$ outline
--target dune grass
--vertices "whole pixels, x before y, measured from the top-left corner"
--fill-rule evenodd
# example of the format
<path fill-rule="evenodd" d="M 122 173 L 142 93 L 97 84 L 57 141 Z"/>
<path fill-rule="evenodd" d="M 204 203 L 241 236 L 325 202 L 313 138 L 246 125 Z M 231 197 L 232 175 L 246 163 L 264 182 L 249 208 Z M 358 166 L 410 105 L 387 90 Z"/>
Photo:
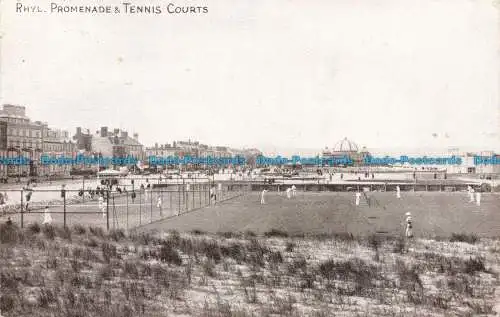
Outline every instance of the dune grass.
<path fill-rule="evenodd" d="M 77 226 L 67 229 L 60 227 L 34 224 L 24 229 L 2 223 L 0 229 L 0 309 L 3 316 L 285 316 L 476 316 L 494 313 L 495 293 L 499 280 L 496 272 L 500 259 L 500 241 L 456 234 L 447 240 L 417 240 L 410 243 L 398 238 L 375 236 L 364 238 L 348 235 L 296 236 L 274 229 L 261 236 L 252 232 L 207 234 L 200 230 L 182 234 L 175 231 L 163 234 L 128 234 L 120 230 L 105 232 L 99 228 Z"/>

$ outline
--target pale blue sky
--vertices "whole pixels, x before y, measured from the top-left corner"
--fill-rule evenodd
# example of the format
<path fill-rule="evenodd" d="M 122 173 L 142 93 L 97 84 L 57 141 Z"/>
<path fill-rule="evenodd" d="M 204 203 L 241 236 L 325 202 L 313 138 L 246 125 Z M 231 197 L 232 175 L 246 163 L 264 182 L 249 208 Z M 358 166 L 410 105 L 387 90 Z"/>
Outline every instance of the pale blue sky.
<path fill-rule="evenodd" d="M 145 144 L 168 142 L 175 139 L 196 139 L 205 143 L 244 146 L 278 145 L 282 147 L 323 148 L 346 136 L 360 144 L 375 148 L 446 146 L 472 146 L 488 149 L 500 149 L 499 72 L 500 27 L 498 10 L 491 1 L 469 0 L 323 0 L 183 1 L 177 5 L 207 5 L 210 13 L 203 15 L 177 16 L 167 15 L 151 16 L 19 15 L 14 12 L 15 2 L 2 0 L 2 17 L 1 102 L 25 105 L 31 118 L 73 130 L 78 125 L 96 130 L 100 125 L 123 128 L 138 133 Z M 168 4 L 164 1 L 134 1 L 134 4 Z M 49 1 L 22 0 L 27 4 L 49 5 Z M 63 3 L 86 4 L 90 2 L 70 0 Z M 122 2 L 105 0 L 100 2 L 114 5 Z"/>

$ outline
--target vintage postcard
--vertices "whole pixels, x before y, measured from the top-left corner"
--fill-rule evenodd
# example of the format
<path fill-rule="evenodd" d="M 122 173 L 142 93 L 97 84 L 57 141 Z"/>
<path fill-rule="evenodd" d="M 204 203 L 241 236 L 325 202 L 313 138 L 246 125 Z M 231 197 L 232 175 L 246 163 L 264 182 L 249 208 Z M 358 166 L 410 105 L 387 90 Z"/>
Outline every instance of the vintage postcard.
<path fill-rule="evenodd" d="M 500 3 L 496 0 L 210 0 L 0 0 L 0 317 L 272 316 L 414 316 L 494 316 L 500 314 Z"/>

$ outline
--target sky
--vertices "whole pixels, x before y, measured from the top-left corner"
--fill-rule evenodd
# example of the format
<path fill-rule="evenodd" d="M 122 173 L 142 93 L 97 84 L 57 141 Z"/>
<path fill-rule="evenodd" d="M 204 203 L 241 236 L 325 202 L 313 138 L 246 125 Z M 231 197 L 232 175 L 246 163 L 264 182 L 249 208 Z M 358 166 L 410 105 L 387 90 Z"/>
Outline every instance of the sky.
<path fill-rule="evenodd" d="M 78 125 L 95 132 L 101 125 L 139 133 L 140 141 L 147 145 L 189 139 L 208 144 L 283 149 L 321 149 L 347 137 L 361 146 L 380 148 L 472 147 L 500 151 L 500 14 L 496 2 L 479 0 L 241 0 L 193 1 L 174 2 L 179 6 L 208 6 L 208 14 L 151 15 L 17 14 L 14 1 L 2 0 L 1 19 L 0 102 L 26 106 L 30 117 L 73 132 Z M 121 0 L 85 1 L 65 0 L 61 4 L 100 4 L 119 5 Z M 36 5 L 47 11 L 51 2 L 44 0 L 21 0 L 24 5 Z M 167 5 L 168 0 L 132 1 L 136 5 Z"/>

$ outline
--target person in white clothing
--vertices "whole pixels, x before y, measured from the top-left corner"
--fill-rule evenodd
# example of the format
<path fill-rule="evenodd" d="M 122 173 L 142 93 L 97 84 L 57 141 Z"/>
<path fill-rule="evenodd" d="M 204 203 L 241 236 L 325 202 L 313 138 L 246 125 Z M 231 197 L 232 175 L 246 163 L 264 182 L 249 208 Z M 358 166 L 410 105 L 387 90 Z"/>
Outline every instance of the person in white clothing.
<path fill-rule="evenodd" d="M 99 195 L 98 202 L 98 207 L 99 209 L 102 213 L 102 217 L 104 218 L 106 215 L 106 207 L 104 203 L 104 199 L 102 195 L 100 197 Z"/>
<path fill-rule="evenodd" d="M 286 191 L 286 195 L 289 200 L 291 198 L 291 194 L 292 190 L 291 188 L 287 188 Z"/>
<path fill-rule="evenodd" d="M 476 205 L 479 206 L 480 206 L 481 198 L 481 191 L 480 193 L 479 191 L 475 193 L 476 197 Z"/>
<path fill-rule="evenodd" d="M 44 217 L 43 224 L 51 225 L 50 224 L 52 223 L 52 219 L 49 211 L 48 206 L 46 206 L 44 212 Z"/>
<path fill-rule="evenodd" d="M 214 206 L 217 202 L 217 195 L 215 190 L 215 186 L 212 186 L 210 189 L 209 195 L 210 193 L 210 199 L 213 200 L 214 204 Z"/>
<path fill-rule="evenodd" d="M 296 195 L 296 186 L 294 185 L 293 184 L 291 190 L 292 188 L 292 196 L 295 197 Z"/>
<path fill-rule="evenodd" d="M 405 233 L 406 238 L 411 238 L 413 237 L 413 233 L 412 220 L 411 214 L 412 213 L 408 212 L 405 214 L 406 218 Z"/>
<path fill-rule="evenodd" d="M 398 199 L 401 198 L 400 187 L 398 186 L 400 185 L 396 186 L 396 194 Z"/>
<path fill-rule="evenodd" d="M 360 192 L 356 192 L 355 197 L 355 202 L 356 206 L 359 206 L 361 194 Z"/>
<path fill-rule="evenodd" d="M 474 192 L 475 192 L 473 188 L 471 187 L 470 186 L 469 195 L 469 202 L 472 203 L 474 202 Z"/>
<path fill-rule="evenodd" d="M 265 195 L 268 191 L 269 190 L 265 189 L 261 192 L 261 204 L 265 204 Z"/>
<path fill-rule="evenodd" d="M 157 200 L 157 208 L 160 209 L 160 215 L 162 215 L 162 199 L 160 195 Z"/>

